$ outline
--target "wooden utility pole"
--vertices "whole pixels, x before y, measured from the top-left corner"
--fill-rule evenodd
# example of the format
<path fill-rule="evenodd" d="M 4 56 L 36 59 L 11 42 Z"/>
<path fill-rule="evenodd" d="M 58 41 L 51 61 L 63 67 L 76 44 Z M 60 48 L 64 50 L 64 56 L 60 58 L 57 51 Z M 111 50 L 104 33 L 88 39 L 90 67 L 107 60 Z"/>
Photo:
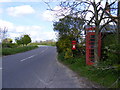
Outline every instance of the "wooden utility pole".
<path fill-rule="evenodd" d="M 117 43 L 120 44 L 120 1 L 118 1 L 118 11 L 117 15 L 118 19 L 117 28 Z"/>

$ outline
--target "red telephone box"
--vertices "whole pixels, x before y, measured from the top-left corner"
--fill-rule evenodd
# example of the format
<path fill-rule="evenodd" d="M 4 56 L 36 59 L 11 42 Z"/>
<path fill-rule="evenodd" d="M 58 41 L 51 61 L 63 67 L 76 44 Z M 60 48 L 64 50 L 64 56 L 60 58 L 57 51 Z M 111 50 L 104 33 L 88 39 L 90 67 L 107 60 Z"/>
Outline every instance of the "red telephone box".
<path fill-rule="evenodd" d="M 72 41 L 72 50 L 76 50 L 76 41 Z"/>
<path fill-rule="evenodd" d="M 95 36 L 95 27 L 90 27 L 92 28 L 87 28 L 86 31 L 86 64 L 89 65 L 93 65 L 95 60 L 94 59 L 94 50 Z M 98 46 L 98 56 L 102 55 L 101 54 L 101 33 L 97 36 L 99 37 Z"/>

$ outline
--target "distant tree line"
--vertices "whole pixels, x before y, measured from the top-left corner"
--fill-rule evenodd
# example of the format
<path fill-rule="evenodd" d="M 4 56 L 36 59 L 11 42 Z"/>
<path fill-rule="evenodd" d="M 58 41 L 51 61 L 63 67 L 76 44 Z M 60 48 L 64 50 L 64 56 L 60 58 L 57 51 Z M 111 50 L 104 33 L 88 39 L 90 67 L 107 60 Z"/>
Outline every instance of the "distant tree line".
<path fill-rule="evenodd" d="M 22 45 L 24 46 L 25 44 L 27 46 L 31 41 L 31 39 L 29 35 L 27 34 L 23 35 L 19 37 L 17 37 L 15 38 L 16 44 L 15 42 L 14 44 L 12 39 L 7 37 L 7 33 L 8 31 L 6 27 L 3 29 L 0 28 L 0 35 L 3 49 L 4 48 L 12 48 Z"/>

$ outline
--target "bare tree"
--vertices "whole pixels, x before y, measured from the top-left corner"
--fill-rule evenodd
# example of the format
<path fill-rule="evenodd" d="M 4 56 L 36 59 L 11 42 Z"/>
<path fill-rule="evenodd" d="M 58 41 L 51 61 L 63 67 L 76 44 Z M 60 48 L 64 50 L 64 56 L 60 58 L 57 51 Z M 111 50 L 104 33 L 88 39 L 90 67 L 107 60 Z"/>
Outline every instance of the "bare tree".
<path fill-rule="evenodd" d="M 0 28 L 0 37 L 2 43 L 2 40 L 6 38 L 7 36 L 8 28 L 6 27 L 2 28 Z"/>
<path fill-rule="evenodd" d="M 110 4 L 109 3 L 107 4 L 108 9 L 107 8 L 108 12 L 106 11 L 106 13 L 109 16 L 109 18 L 111 18 L 113 20 L 113 22 L 115 22 L 116 26 L 117 26 L 117 29 L 116 29 L 116 34 L 118 34 L 116 35 L 117 37 L 116 36 L 117 44 L 120 44 L 120 1 L 116 0 L 112 4 L 116 2 L 117 2 L 115 6 L 113 6 Z M 111 14 L 110 11 L 116 12 L 117 11 L 117 13 L 114 13 L 114 15 Z M 117 1 L 118 1 L 118 2 Z"/>
<path fill-rule="evenodd" d="M 76 2 L 77 1 L 69 2 L 71 1 L 60 2 L 60 6 L 64 8 L 69 8 L 70 11 L 69 14 L 75 16 L 73 15 L 77 15 L 79 19 L 80 18 L 83 18 L 85 21 L 86 22 L 85 25 L 94 26 L 95 26 L 95 38 L 94 51 L 94 55 L 95 65 L 97 65 L 98 61 L 99 63 L 100 57 L 98 55 L 98 42 L 100 38 L 98 36 L 101 31 L 107 27 L 105 26 L 107 26 L 111 23 L 115 23 L 115 25 L 118 25 L 117 34 L 117 36 L 118 38 L 119 39 L 120 25 L 120 21 L 118 17 L 119 17 L 120 13 L 120 0 L 118 3 L 118 8 L 115 8 L 115 10 L 113 10 L 111 7 L 118 1 L 116 0 L 98 0 L 100 1 L 94 0 L 83 0 Z M 117 10 L 118 15 L 117 16 L 113 16 L 115 15 L 110 12 L 114 12 L 116 10 Z M 91 17 L 87 18 L 89 14 L 92 14 Z M 64 15 L 65 17 L 64 10 L 62 15 Z M 118 40 L 116 40 L 118 41 L 120 41 Z"/>
<path fill-rule="evenodd" d="M 110 7 L 116 3 L 117 1 L 118 0 L 114 0 L 110 2 L 110 3 L 109 5 L 108 0 L 100 0 L 99 2 L 94 0 L 87 0 L 85 1 L 75 2 L 71 2 L 65 1 L 67 2 L 61 2 L 60 5 L 62 7 L 67 7 L 71 9 L 71 10 L 70 14 L 73 15 L 77 15 L 82 18 L 87 19 L 85 20 L 86 24 L 86 25 L 93 26 L 95 26 L 95 38 L 94 51 L 94 55 L 95 65 L 97 65 L 98 61 L 99 63 L 100 57 L 98 55 L 98 42 L 100 38 L 98 36 L 101 31 L 102 30 L 108 25 L 112 22 L 112 23 L 115 22 L 117 24 L 119 24 L 118 21 L 118 17 L 111 14 L 110 11 Z M 90 14 L 92 14 L 90 18 L 87 18 L 88 14 L 92 13 Z M 104 3 L 104 5 L 101 4 Z M 118 10 L 119 12 L 119 7 Z M 117 25 L 119 26 L 120 26 L 120 25 Z M 118 28 L 119 30 L 119 27 Z"/>

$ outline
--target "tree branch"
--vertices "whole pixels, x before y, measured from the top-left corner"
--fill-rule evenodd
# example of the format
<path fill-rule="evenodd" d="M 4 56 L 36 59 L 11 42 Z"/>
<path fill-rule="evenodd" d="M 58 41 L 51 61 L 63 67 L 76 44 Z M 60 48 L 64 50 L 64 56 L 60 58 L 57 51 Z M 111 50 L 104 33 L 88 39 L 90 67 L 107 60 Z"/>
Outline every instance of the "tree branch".
<path fill-rule="evenodd" d="M 111 20 L 105 23 L 105 24 L 100 27 L 100 31 L 101 30 L 107 25 L 111 22 L 114 22 Z"/>

